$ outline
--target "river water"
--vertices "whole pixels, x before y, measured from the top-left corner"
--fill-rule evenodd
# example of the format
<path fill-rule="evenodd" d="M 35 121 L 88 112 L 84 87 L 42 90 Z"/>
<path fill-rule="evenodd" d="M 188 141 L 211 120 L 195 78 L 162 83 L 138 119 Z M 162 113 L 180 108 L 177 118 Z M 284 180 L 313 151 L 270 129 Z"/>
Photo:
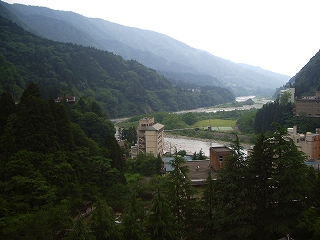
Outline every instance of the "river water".
<path fill-rule="evenodd" d="M 236 98 L 236 102 L 243 102 L 251 98 L 252 99 L 254 100 L 254 104 L 252 105 L 246 105 L 239 107 L 230 107 L 224 108 L 216 107 L 198 108 L 199 109 L 185 110 L 176 112 L 174 112 L 178 114 L 190 112 L 206 112 L 208 113 L 213 112 L 224 111 L 243 110 L 248 110 L 252 108 L 260 109 L 263 105 L 271 101 L 268 99 L 262 98 L 256 99 L 255 96 L 242 96 Z"/>
<path fill-rule="evenodd" d="M 198 152 L 202 149 L 205 155 L 205 156 L 209 156 L 209 148 L 212 146 L 224 146 L 229 144 L 221 141 L 210 140 L 208 139 L 197 139 L 180 136 L 165 134 L 164 141 L 164 152 L 169 152 L 174 153 L 177 149 L 177 151 L 184 150 L 186 151 L 188 155 L 192 155 L 194 152 Z M 208 112 L 227 111 L 231 111 L 236 109 L 241 110 L 255 108 L 259 109 L 266 103 L 271 100 L 265 99 L 255 99 L 254 100 L 255 96 L 244 96 L 240 97 L 237 97 L 235 101 L 240 102 L 245 101 L 250 98 L 255 101 L 255 105 L 246 105 L 242 107 L 220 108 L 213 107 L 209 108 L 198 108 L 198 109 L 176 112 L 177 114 L 181 113 L 192 112 Z M 123 118 L 124 119 L 114 119 L 114 123 L 120 122 L 127 119 Z"/>
<path fill-rule="evenodd" d="M 226 145 L 222 142 L 218 142 L 214 140 L 200 139 L 194 139 L 181 136 L 179 136 L 165 135 L 164 140 L 164 152 L 168 152 L 175 153 L 175 151 L 185 150 L 189 156 L 196 152 L 198 153 L 202 148 L 203 153 L 208 157 L 209 155 L 209 148 L 211 147 L 218 146 L 222 146 Z"/>
<path fill-rule="evenodd" d="M 202 148 L 202 150 L 206 156 L 209 156 L 209 148 L 212 146 L 225 146 L 229 145 L 228 143 L 216 140 L 202 139 L 196 139 L 180 136 L 175 136 L 166 134 L 164 138 L 164 152 L 169 152 L 174 153 L 177 149 L 177 151 L 184 150 L 191 155 L 195 152 L 199 152 Z M 258 99 L 260 100 L 255 99 L 255 96 L 243 96 L 241 97 L 237 97 L 236 100 L 237 102 L 241 102 L 245 101 L 249 99 L 254 99 L 255 103 L 254 105 L 247 105 L 240 107 L 218 108 L 214 107 L 208 108 L 200 108 L 192 110 L 182 111 L 176 113 L 195 112 L 208 112 L 227 111 L 231 111 L 236 109 L 241 110 L 256 108 L 258 109 L 271 100 L 265 99 Z M 245 151 L 248 146 L 243 146 Z"/>

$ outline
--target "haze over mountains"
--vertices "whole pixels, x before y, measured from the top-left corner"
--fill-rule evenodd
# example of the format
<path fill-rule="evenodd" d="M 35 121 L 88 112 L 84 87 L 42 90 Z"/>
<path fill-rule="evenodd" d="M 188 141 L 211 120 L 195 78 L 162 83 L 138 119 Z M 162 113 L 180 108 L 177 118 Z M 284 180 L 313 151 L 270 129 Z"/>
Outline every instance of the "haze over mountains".
<path fill-rule="evenodd" d="M 135 59 L 146 66 L 154 69 L 176 84 L 187 83 L 196 86 L 202 86 L 207 85 L 225 87 L 231 88 L 235 95 L 272 95 L 277 87 L 278 88 L 287 82 L 291 77 L 264 70 L 258 67 L 251 66 L 244 64 L 237 64 L 213 55 L 207 52 L 193 48 L 168 36 L 155 32 L 124 26 L 100 19 L 88 18 L 72 12 L 58 11 L 42 7 L 29 6 L 18 4 L 8 4 L 0 1 L 3 7 L 0 10 L 2 15 L 24 27 L 25 29 L 43 37 L 54 40 L 64 42 L 70 42 L 109 51 L 122 56 L 126 59 Z"/>

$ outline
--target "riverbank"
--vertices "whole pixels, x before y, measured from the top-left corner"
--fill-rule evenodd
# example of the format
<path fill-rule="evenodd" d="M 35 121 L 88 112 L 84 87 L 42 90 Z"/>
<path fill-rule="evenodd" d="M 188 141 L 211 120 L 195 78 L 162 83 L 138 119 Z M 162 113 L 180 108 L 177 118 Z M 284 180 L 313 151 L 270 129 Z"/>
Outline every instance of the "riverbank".
<path fill-rule="evenodd" d="M 173 153 L 176 151 L 184 150 L 186 151 L 188 155 L 191 155 L 195 152 L 199 152 L 201 149 L 207 157 L 210 155 L 209 151 L 210 147 L 221 146 L 230 146 L 231 142 L 232 141 L 225 141 L 218 139 L 210 139 L 191 137 L 166 133 L 164 135 L 164 152 L 169 152 Z M 241 144 L 241 145 L 244 149 L 248 149 L 252 146 L 249 144 Z"/>

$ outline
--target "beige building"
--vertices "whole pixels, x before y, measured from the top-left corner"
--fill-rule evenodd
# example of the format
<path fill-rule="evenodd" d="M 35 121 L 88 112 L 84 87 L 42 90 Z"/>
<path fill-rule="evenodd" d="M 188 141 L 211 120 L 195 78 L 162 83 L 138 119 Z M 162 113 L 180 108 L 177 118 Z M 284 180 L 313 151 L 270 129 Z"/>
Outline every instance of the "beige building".
<path fill-rule="evenodd" d="M 290 137 L 295 143 L 299 150 L 303 152 L 307 156 L 308 160 L 313 160 L 320 159 L 320 129 L 316 129 L 316 133 L 307 132 L 306 134 L 301 134 L 297 133 L 297 127 L 295 126 L 292 128 L 288 128 L 288 133 Z"/>
<path fill-rule="evenodd" d="M 131 149 L 131 156 L 132 158 L 137 156 L 137 154 L 144 153 L 151 153 L 155 155 L 153 156 L 163 155 L 164 141 L 164 135 L 163 137 L 164 129 L 164 125 L 157 123 L 155 123 L 154 118 L 144 118 L 139 120 L 139 125 L 137 131 L 137 144 L 133 147 Z"/>
<path fill-rule="evenodd" d="M 280 96 L 279 98 L 281 102 L 281 99 L 282 95 L 287 94 L 289 94 L 289 98 L 288 101 L 292 103 L 294 103 L 295 88 L 286 88 L 288 89 L 280 90 Z"/>
<path fill-rule="evenodd" d="M 218 147 L 210 147 L 210 166 L 214 168 L 213 169 L 217 171 L 223 168 L 224 166 L 225 160 L 226 162 L 227 157 L 231 155 L 231 151 L 228 147 L 222 146 Z"/>
<path fill-rule="evenodd" d="M 297 97 L 295 100 L 295 115 L 298 116 L 303 115 L 301 114 L 306 114 L 306 116 L 315 117 L 320 117 L 320 91 L 317 91 L 315 96 L 305 96 L 301 98 L 298 99 Z"/>

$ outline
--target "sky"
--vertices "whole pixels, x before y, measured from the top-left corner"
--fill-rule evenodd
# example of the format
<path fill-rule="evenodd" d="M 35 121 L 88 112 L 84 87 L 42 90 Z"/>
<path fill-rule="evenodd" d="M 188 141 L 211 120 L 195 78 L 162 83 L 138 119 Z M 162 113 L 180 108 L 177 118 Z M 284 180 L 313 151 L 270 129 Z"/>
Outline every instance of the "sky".
<path fill-rule="evenodd" d="M 320 1 L 316 0 L 160 0 L 65 0 L 2 0 L 9 3 L 19 3 L 27 5 L 43 6 L 57 10 L 73 11 L 87 17 L 99 18 L 123 25 L 157 32 L 167 35 L 192 47 L 206 51 L 216 56 L 238 63 L 244 63 L 292 77 L 320 50 L 319 12 Z"/>

